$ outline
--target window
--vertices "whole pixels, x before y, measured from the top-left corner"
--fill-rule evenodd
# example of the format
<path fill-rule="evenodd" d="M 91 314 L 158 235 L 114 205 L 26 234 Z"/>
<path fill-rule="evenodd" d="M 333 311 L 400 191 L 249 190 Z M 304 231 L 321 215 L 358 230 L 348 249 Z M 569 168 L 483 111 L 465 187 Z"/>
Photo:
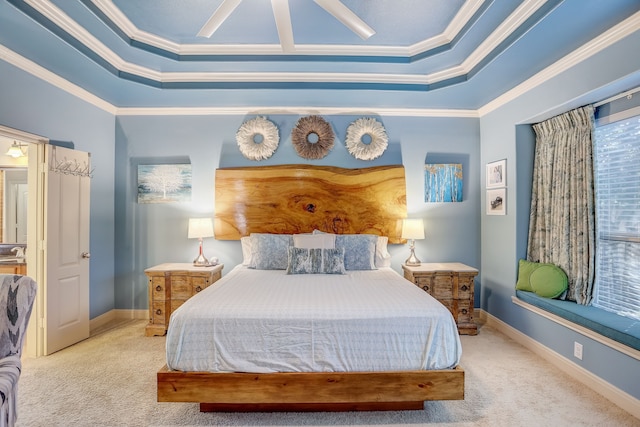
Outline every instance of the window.
<path fill-rule="evenodd" d="M 635 116 L 630 118 L 597 127 L 595 133 L 594 158 L 596 197 L 596 269 L 594 306 L 631 318 L 640 319 L 640 116 Z"/>

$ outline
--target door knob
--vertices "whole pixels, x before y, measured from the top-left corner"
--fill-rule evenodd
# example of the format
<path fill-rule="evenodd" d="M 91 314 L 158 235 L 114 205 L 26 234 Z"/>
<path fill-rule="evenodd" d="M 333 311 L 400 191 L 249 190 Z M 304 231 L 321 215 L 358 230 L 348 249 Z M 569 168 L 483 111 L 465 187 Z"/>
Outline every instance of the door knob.
<path fill-rule="evenodd" d="M 89 259 L 91 255 L 90 254 L 89 252 L 84 252 L 81 254 L 82 258 Z"/>

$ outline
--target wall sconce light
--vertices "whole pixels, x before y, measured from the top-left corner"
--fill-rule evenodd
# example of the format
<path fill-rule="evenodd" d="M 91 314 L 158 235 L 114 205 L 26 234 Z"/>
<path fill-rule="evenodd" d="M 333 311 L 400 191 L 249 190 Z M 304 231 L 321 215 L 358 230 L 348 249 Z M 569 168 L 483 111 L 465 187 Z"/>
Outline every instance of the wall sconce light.
<path fill-rule="evenodd" d="M 199 255 L 194 259 L 193 264 L 195 266 L 200 266 L 205 267 L 210 265 L 209 261 L 203 254 L 203 238 L 208 237 L 214 237 L 213 222 L 211 218 L 189 218 L 188 234 L 188 238 L 199 238 Z"/>
<path fill-rule="evenodd" d="M 424 230 L 424 225 L 422 219 L 404 219 L 403 222 L 401 238 L 410 240 L 410 254 L 409 258 L 405 262 L 405 264 L 411 266 L 416 266 L 421 264 L 421 261 L 416 257 L 415 252 L 415 239 L 425 239 Z"/>
<path fill-rule="evenodd" d="M 27 154 L 23 150 L 23 144 L 18 144 L 15 140 L 9 149 L 6 153 L 6 155 L 15 158 L 23 157 Z"/>

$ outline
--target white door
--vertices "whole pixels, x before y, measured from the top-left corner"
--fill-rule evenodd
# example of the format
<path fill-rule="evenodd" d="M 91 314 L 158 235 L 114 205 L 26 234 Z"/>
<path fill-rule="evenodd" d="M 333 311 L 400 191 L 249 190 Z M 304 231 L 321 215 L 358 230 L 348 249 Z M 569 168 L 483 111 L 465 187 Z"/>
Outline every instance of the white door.
<path fill-rule="evenodd" d="M 44 240 L 42 247 L 46 274 L 44 290 L 44 355 L 49 354 L 88 338 L 90 333 L 89 312 L 89 213 L 90 179 L 88 175 L 90 167 L 90 155 L 84 152 L 48 145 L 46 145 L 44 172 L 45 200 Z"/>

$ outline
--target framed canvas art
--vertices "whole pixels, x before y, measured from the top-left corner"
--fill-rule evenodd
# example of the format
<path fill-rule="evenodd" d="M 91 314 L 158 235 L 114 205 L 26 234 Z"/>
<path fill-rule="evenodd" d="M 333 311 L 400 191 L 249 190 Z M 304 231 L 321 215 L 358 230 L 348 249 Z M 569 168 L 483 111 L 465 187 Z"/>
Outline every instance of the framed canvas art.
<path fill-rule="evenodd" d="M 500 188 L 502 189 L 487 190 L 486 199 L 486 215 L 506 215 L 506 188 Z"/>
<path fill-rule="evenodd" d="M 506 186 L 506 159 L 502 160 L 489 163 L 486 166 L 486 188 L 497 188 Z"/>
<path fill-rule="evenodd" d="M 183 202 L 191 201 L 191 183 L 192 179 L 191 164 L 163 164 L 159 165 L 138 165 L 138 179 L 137 183 L 138 197 L 138 203 L 160 203 Z"/>
<path fill-rule="evenodd" d="M 425 164 L 425 202 L 462 202 L 463 179 L 462 172 L 462 164 Z"/>

